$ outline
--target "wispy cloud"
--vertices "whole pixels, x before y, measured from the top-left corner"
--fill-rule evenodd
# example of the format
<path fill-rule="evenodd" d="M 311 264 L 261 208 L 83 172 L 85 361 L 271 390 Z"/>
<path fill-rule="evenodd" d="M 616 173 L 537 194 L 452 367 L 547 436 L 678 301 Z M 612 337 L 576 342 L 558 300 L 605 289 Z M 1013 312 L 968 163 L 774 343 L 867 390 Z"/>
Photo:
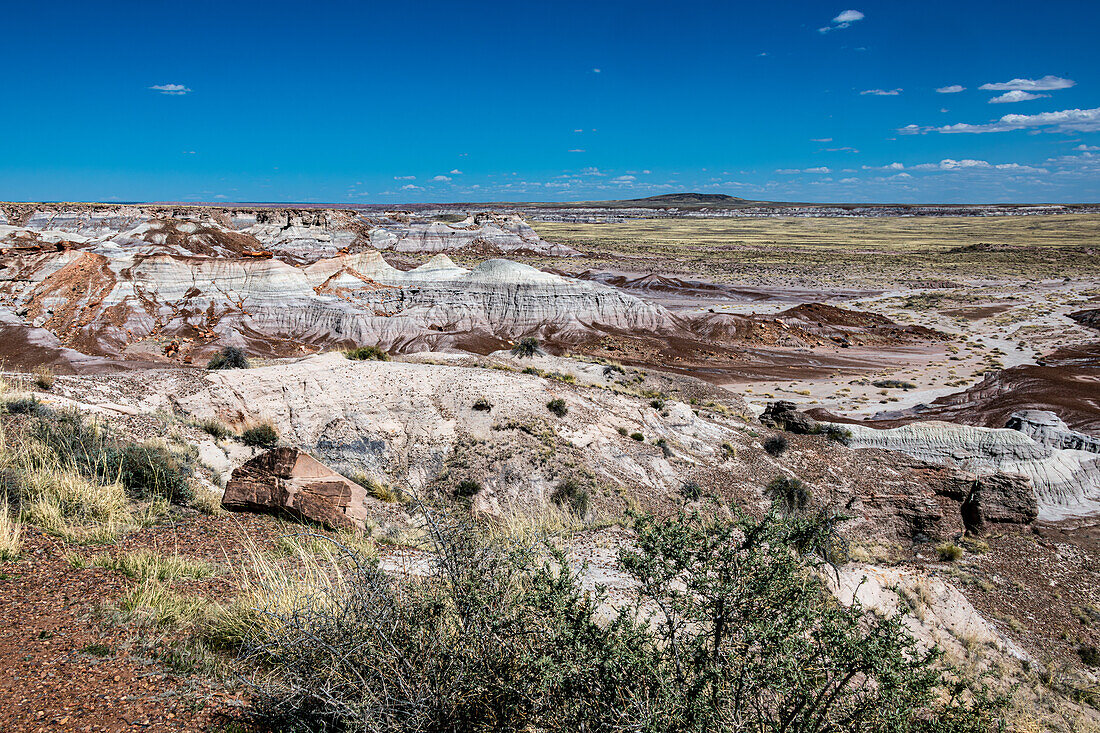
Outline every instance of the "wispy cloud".
<path fill-rule="evenodd" d="M 417 176 L 409 175 L 407 176 L 393 176 L 394 180 L 399 180 L 397 181 L 406 180 L 415 180 Z"/>
<path fill-rule="evenodd" d="M 1075 81 L 1051 75 L 1047 75 L 1039 79 L 1030 79 L 1018 78 L 1005 82 L 983 84 L 979 88 L 986 91 L 1048 91 L 1064 89 L 1075 86 Z"/>
<path fill-rule="evenodd" d="M 452 175 L 462 175 L 463 173 L 462 171 L 456 168 L 457 169 L 452 169 L 449 173 Z"/>
<path fill-rule="evenodd" d="M 915 124 L 910 124 L 898 129 L 898 133 L 904 135 L 923 134 L 933 132 L 948 134 L 963 133 L 977 134 L 1026 130 L 1033 132 L 1045 131 L 1050 132 L 1100 132 L 1100 107 L 1089 109 L 1075 109 L 1041 113 L 1031 115 L 1017 114 L 1008 114 L 992 122 L 980 124 L 959 123 L 942 126 L 922 126 Z"/>
<path fill-rule="evenodd" d="M 192 90 L 184 85 L 180 84 L 162 84 L 148 87 L 150 89 L 166 95 L 179 96 L 185 95 L 191 92 Z"/>
<path fill-rule="evenodd" d="M 451 177 L 444 175 L 437 175 L 430 179 L 434 182 L 449 182 L 453 180 Z"/>
<path fill-rule="evenodd" d="M 817 174 L 827 174 L 832 172 L 830 168 L 822 166 L 821 166 L 802 169 L 793 169 L 791 168 L 777 169 L 776 173 L 784 175 L 791 175 L 804 173 Z"/>
<path fill-rule="evenodd" d="M 876 89 L 861 90 L 860 95 L 889 96 L 898 96 L 903 90 L 900 88 L 890 90 Z"/>
<path fill-rule="evenodd" d="M 992 104 L 1011 103 L 1033 100 L 1052 96 L 1048 94 L 1034 94 L 1029 92 L 1018 90 L 1014 90 L 992 98 L 988 102 Z"/>
<path fill-rule="evenodd" d="M 566 152 L 575 153 L 582 153 L 586 152 L 585 149 L 575 148 L 576 149 L 571 149 Z"/>
<path fill-rule="evenodd" d="M 857 10 L 844 10 L 831 20 L 832 24 L 818 29 L 819 33 L 827 33 L 834 30 L 838 30 L 848 28 L 855 22 L 864 19 L 865 15 L 861 12 Z"/>
<path fill-rule="evenodd" d="M 937 87 L 936 92 L 942 94 L 952 94 L 959 93 L 965 91 L 966 87 L 956 84 L 938 88 Z"/>

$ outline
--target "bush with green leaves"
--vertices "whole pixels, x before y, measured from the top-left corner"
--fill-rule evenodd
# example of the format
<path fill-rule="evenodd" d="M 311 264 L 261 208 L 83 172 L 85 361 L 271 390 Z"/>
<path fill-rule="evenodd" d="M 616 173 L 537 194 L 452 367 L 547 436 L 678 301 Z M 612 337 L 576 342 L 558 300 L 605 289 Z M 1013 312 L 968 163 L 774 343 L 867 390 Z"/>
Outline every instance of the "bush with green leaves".
<path fill-rule="evenodd" d="M 558 417 L 563 417 L 567 414 L 568 410 L 567 406 L 564 400 L 560 398 L 553 398 L 547 404 L 547 409 Z"/>
<path fill-rule="evenodd" d="M 197 458 L 197 449 L 173 446 L 157 441 L 138 443 L 125 440 L 109 431 L 105 426 L 90 420 L 83 414 L 75 410 L 54 411 L 44 407 L 37 411 L 37 418 L 31 434 L 51 450 L 72 463 L 85 476 L 105 483 L 120 482 L 131 498 L 144 499 L 157 496 L 179 504 L 186 504 L 194 498 L 193 473 Z"/>
<path fill-rule="evenodd" d="M 459 481 L 454 490 L 454 495 L 459 498 L 463 498 L 467 499 L 472 497 L 479 493 L 483 488 L 480 483 L 472 479 L 467 478 Z"/>
<path fill-rule="evenodd" d="M 523 337 L 511 347 L 511 354 L 519 358 L 531 358 L 543 353 L 538 340 L 533 337 Z"/>
<path fill-rule="evenodd" d="M 783 477 L 777 477 L 770 482 L 765 489 L 765 495 L 774 502 L 777 507 L 784 512 L 790 514 L 801 512 L 808 508 L 812 500 L 812 491 L 797 478 Z"/>
<path fill-rule="evenodd" d="M 260 422 L 249 427 L 242 431 L 240 438 L 245 445 L 268 448 L 274 447 L 278 441 L 278 432 L 272 423 L 268 422 Z"/>
<path fill-rule="evenodd" d="M 249 362 L 244 351 L 238 347 L 232 346 L 227 346 L 222 349 L 210 359 L 207 365 L 207 369 L 211 370 L 234 369 L 245 369 L 249 368 Z"/>
<path fill-rule="evenodd" d="M 344 352 L 345 357 L 351 360 L 366 360 L 389 361 L 391 356 L 378 346 L 363 346 Z"/>
<path fill-rule="evenodd" d="M 572 510 L 577 516 L 583 519 L 589 514 L 590 496 L 588 490 L 575 479 L 565 479 L 557 484 L 551 494 L 551 500 L 560 506 L 565 506 Z"/>
<path fill-rule="evenodd" d="M 562 551 L 551 545 L 529 548 L 427 515 L 428 545 L 437 560 L 419 583 L 401 583 L 346 547 L 345 582 L 256 610 L 265 621 L 245 629 L 241 659 L 259 669 L 250 698 L 255 722 L 267 729 L 296 731 L 493 732 L 800 733 L 988 733 L 996 729 L 1005 702 L 946 664 L 939 650 L 920 647 L 899 618 L 883 618 L 859 606 L 838 604 L 820 579 L 818 554 L 836 530 L 831 515 L 788 515 L 773 511 L 760 520 L 735 511 L 731 520 L 716 512 L 683 512 L 667 519 L 635 515 L 635 541 L 620 556 L 620 565 L 638 585 L 636 602 L 609 614 L 605 589 L 586 590 Z"/>

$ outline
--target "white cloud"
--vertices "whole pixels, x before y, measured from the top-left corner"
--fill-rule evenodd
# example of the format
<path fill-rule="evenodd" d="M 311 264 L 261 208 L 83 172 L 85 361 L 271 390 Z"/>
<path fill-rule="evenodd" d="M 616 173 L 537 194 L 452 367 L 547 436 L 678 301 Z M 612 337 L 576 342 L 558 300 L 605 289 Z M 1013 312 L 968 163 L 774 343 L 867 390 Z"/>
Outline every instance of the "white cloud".
<path fill-rule="evenodd" d="M 155 85 L 148 87 L 151 90 L 160 92 L 161 94 L 177 96 L 184 95 L 191 92 L 192 90 L 184 85 L 180 84 L 164 84 L 160 85 Z"/>
<path fill-rule="evenodd" d="M 1075 86 L 1075 81 L 1050 75 L 1046 75 L 1038 80 L 1018 78 L 1006 82 L 982 84 L 979 88 L 986 91 L 1047 91 L 1065 89 Z"/>
<path fill-rule="evenodd" d="M 940 162 L 939 167 L 943 170 L 955 170 L 971 168 L 990 168 L 991 166 L 987 161 L 970 159 L 957 160 L 949 159 L 945 159 Z"/>
<path fill-rule="evenodd" d="M 822 27 L 817 30 L 821 33 L 827 33 L 831 31 L 848 28 L 851 24 L 865 18 L 864 14 L 857 10 L 845 10 L 840 13 L 831 21 L 834 25 Z"/>
<path fill-rule="evenodd" d="M 989 103 L 993 104 L 1006 103 L 1012 103 L 1032 100 L 1051 96 L 1048 94 L 1035 94 L 1018 90 L 1010 91 L 996 97 L 990 98 Z"/>
<path fill-rule="evenodd" d="M 636 177 L 632 175 L 623 175 L 611 179 L 612 182 L 625 183 L 635 181 Z"/>
<path fill-rule="evenodd" d="M 606 175 L 596 167 L 587 167 L 581 170 L 582 175 L 601 176 Z"/>
<path fill-rule="evenodd" d="M 1015 114 L 1006 115 L 993 122 L 984 124 L 972 124 L 960 123 L 941 127 L 923 128 L 911 124 L 899 131 L 907 134 L 932 131 L 949 134 L 958 133 L 971 133 L 976 134 L 1042 128 L 1048 128 L 1056 132 L 1091 132 L 1100 131 L 1100 107 L 1090 109 L 1075 109 L 1029 115 Z"/>
<path fill-rule="evenodd" d="M 644 169 L 640 172 L 645 175 L 650 175 L 651 173 L 652 172 L 648 169 Z"/>
<path fill-rule="evenodd" d="M 818 167 L 814 167 L 803 169 L 793 169 L 789 168 L 783 169 L 777 169 L 775 173 L 786 175 L 790 175 L 803 173 L 820 174 L 827 174 L 832 172 L 828 167 L 822 166 Z"/>
<path fill-rule="evenodd" d="M 437 175 L 430 179 L 434 182 L 448 182 L 453 181 L 451 177 L 444 175 Z"/>
<path fill-rule="evenodd" d="M 456 168 L 457 169 L 452 169 L 450 172 L 451 175 L 462 175 L 463 173 L 462 171 Z"/>
<path fill-rule="evenodd" d="M 827 174 L 831 172 L 830 168 L 823 166 L 808 168 L 803 172 L 810 173 L 814 173 Z"/>
<path fill-rule="evenodd" d="M 394 180 L 415 180 L 416 178 L 415 176 L 409 175 L 407 176 L 394 176 Z"/>
<path fill-rule="evenodd" d="M 402 185 L 401 190 L 421 190 L 421 187 L 414 184 L 407 184 L 403 186 Z"/>
<path fill-rule="evenodd" d="M 955 85 L 951 85 L 939 88 L 936 89 L 936 92 L 942 94 L 952 94 L 959 93 L 965 91 L 966 87 L 957 84 Z"/>
<path fill-rule="evenodd" d="M 575 153 L 582 153 L 586 152 L 585 149 L 581 149 L 577 148 L 575 149 L 571 149 L 566 152 Z"/>
<path fill-rule="evenodd" d="M 903 91 L 900 87 L 892 90 L 874 89 L 864 90 L 859 93 L 862 95 L 887 96 L 897 96 Z"/>
<path fill-rule="evenodd" d="M 1100 146 L 1090 146 L 1085 144 L 1081 144 L 1072 149 L 1076 151 L 1084 152 L 1087 151 L 1100 151 Z"/>
<path fill-rule="evenodd" d="M 593 68 L 592 71 L 594 73 L 601 73 L 601 69 L 599 68 Z"/>
<path fill-rule="evenodd" d="M 833 138 L 831 137 L 826 137 L 828 138 L 821 138 L 811 139 L 811 141 L 821 143 L 833 142 Z"/>

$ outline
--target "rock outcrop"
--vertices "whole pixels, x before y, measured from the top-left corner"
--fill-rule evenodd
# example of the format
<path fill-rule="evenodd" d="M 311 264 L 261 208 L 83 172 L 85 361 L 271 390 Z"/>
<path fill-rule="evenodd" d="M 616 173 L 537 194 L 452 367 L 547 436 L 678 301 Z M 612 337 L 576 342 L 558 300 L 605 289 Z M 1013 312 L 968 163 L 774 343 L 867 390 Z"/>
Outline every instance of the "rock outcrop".
<path fill-rule="evenodd" d="M 1063 449 L 1040 443 L 1018 430 L 981 428 L 934 421 L 910 424 L 895 428 L 878 429 L 848 423 L 840 426 L 850 432 L 849 445 L 854 448 L 880 448 L 902 452 L 923 460 L 955 467 L 980 478 L 973 501 L 988 521 L 1011 521 L 997 518 L 1022 517 L 1029 514 L 1031 498 L 1026 496 L 1021 481 L 1030 482 L 1039 518 L 1052 519 L 1090 513 L 1100 509 L 1100 456 L 1081 450 Z"/>
<path fill-rule="evenodd" d="M 1054 448 L 1100 453 L 1100 438 L 1072 430 L 1053 412 L 1041 410 L 1028 410 L 1012 414 L 1005 427 L 1019 431 L 1041 444 Z"/>
<path fill-rule="evenodd" d="M 334 529 L 363 529 L 366 518 L 367 495 L 364 488 L 335 472 L 305 453 L 291 447 L 280 447 L 254 457 L 233 471 L 232 477 L 226 486 L 221 505 L 227 509 L 282 513 L 321 524 Z"/>

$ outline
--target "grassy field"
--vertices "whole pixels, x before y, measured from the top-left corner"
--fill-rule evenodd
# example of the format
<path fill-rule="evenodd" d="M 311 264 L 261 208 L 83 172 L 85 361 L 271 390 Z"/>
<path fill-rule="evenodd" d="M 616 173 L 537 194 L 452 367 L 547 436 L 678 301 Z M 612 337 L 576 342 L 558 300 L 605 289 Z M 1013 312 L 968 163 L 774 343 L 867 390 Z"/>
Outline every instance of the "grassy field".
<path fill-rule="evenodd" d="M 1100 276 L 1100 215 L 981 217 L 804 218 L 649 219 L 610 224 L 532 223 L 542 238 L 584 251 L 586 261 L 560 260 L 573 270 L 578 266 L 703 275 L 711 278 L 751 280 L 776 284 L 786 282 L 881 283 L 885 281 L 982 276 L 1027 279 Z"/>

